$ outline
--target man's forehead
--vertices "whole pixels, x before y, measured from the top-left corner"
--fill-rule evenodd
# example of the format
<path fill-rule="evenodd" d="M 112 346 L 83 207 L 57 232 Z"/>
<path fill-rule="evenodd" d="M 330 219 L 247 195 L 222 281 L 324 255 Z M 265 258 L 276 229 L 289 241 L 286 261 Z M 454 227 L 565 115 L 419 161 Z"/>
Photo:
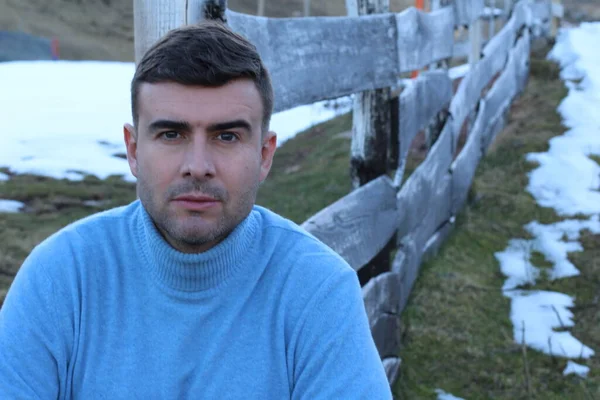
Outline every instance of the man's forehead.
<path fill-rule="evenodd" d="M 142 83 L 139 88 L 138 102 L 140 118 L 146 119 L 165 118 L 185 120 L 193 119 L 206 120 L 225 120 L 242 117 L 248 119 L 253 125 L 262 121 L 262 104 L 259 93 L 253 81 L 248 79 L 239 79 L 222 86 L 214 87 L 184 85 L 172 82 L 148 83 Z"/>

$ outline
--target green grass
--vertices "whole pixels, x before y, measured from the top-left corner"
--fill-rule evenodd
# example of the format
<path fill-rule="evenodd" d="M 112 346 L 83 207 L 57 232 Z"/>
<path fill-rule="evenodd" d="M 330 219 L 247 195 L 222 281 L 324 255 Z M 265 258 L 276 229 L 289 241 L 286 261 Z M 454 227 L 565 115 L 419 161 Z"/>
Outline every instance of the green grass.
<path fill-rule="evenodd" d="M 9 285 L 24 259 L 34 246 L 59 229 L 76 220 L 95 212 L 128 203 L 135 198 L 135 187 L 130 183 L 123 182 L 119 177 L 113 177 L 103 180 L 93 177 L 87 177 L 80 182 L 76 182 L 29 175 L 17 175 L 5 182 L 0 182 L 0 198 L 22 201 L 26 204 L 26 212 L 15 214 L 0 213 L 0 304 Z M 87 206 L 83 203 L 90 200 L 101 202 L 99 206 Z"/>
<path fill-rule="evenodd" d="M 346 114 L 338 118 L 316 126 L 301 134 L 287 141 L 282 147 L 277 150 L 271 173 L 260 189 L 257 203 L 265 206 L 292 220 L 297 223 L 301 223 L 317 212 L 350 192 L 352 188 L 350 177 L 349 157 L 350 153 L 350 138 L 343 133 L 350 131 L 352 127 L 352 119 L 350 114 Z"/>
<path fill-rule="evenodd" d="M 584 363 L 592 368 L 589 380 L 561 376 L 567 360 L 548 356 L 528 349 L 524 356 L 522 348 L 514 344 L 509 300 L 501 295 L 501 287 L 504 281 L 493 253 L 505 249 L 510 238 L 530 238 L 523 226 L 534 219 L 546 224 L 560 220 L 552 210 L 539 207 L 525 189 L 528 181 L 526 173 L 536 166 L 525 161 L 525 153 L 547 150 L 547 141 L 552 137 L 563 133 L 564 129 L 555 110 L 566 91 L 558 79 L 556 67 L 545 61 L 533 59 L 530 83 L 524 95 L 514 104 L 509 125 L 499 137 L 479 166 L 469 198 L 470 202 L 457 219 L 457 227 L 437 257 L 424 265 L 403 316 L 403 348 L 399 354 L 403 360 L 401 375 L 394 388 L 400 399 L 435 399 L 434 389 L 439 388 L 468 399 L 591 399 L 600 397 L 599 361 L 593 358 Z M 574 335 L 593 348 L 600 349 L 600 307 L 598 303 L 600 294 L 600 238 L 586 232 L 582 239 L 585 252 L 570 254 L 570 258 L 581 271 L 582 276 L 553 282 L 544 279 L 536 288 L 562 292 L 576 296 Z M 548 264 L 535 252 L 532 260 L 542 266 Z M 525 377 L 525 366 L 529 372 L 529 379 Z"/>

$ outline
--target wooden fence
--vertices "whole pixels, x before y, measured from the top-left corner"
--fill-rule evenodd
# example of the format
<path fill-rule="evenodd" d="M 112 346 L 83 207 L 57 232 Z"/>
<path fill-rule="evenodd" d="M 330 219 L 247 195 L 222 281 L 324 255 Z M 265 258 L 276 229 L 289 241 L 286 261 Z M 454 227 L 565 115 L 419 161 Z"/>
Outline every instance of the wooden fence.
<path fill-rule="evenodd" d="M 221 20 L 255 44 L 272 75 L 276 97 L 275 112 L 312 102 L 354 94 L 353 130 L 351 161 L 355 190 L 307 220 L 302 226 L 336 251 L 357 271 L 363 284 L 363 296 L 373 336 L 390 381 L 395 381 L 399 370 L 400 319 L 423 260 L 436 253 L 452 229 L 456 215 L 464 205 L 477 165 L 496 136 L 503 128 L 512 102 L 523 90 L 528 80 L 531 36 L 548 34 L 552 28 L 554 8 L 550 0 L 505 0 L 501 9 L 485 8 L 484 0 L 438 0 L 434 10 L 427 12 L 411 8 L 397 14 L 389 13 L 389 0 L 346 0 L 348 17 L 268 18 L 240 14 L 227 9 L 225 0 L 135 0 L 136 60 L 154 42 L 170 29 L 206 18 Z M 417 133 L 427 130 L 432 144 L 425 159 L 408 177 L 404 176 L 409 149 Z M 470 69 L 457 86 L 450 77 L 446 66 L 455 57 L 469 57 Z M 456 31 L 469 29 L 469 42 L 455 42 Z M 480 21 L 487 19 L 493 26 L 486 38 Z M 416 79 L 405 79 L 413 71 L 421 71 Z M 467 135 L 463 146 L 459 148 L 459 140 Z M 390 250 L 396 253 L 391 261 Z"/>

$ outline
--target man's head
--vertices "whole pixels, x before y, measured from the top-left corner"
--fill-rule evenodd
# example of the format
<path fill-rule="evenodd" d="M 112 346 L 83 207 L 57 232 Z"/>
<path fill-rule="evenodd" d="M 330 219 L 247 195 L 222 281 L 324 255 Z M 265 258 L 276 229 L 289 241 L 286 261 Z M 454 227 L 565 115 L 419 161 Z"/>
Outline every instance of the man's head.
<path fill-rule="evenodd" d="M 205 21 L 198 25 L 186 26 L 169 32 L 150 48 L 139 63 L 131 84 L 131 101 L 133 122 L 136 127 L 139 118 L 138 109 L 139 88 L 142 83 L 174 82 L 189 86 L 220 87 L 233 80 L 244 78 L 252 80 L 256 86 L 261 98 L 263 110 L 263 133 L 268 130 L 273 108 L 273 91 L 270 77 L 254 45 L 241 36 L 233 32 L 221 23 L 210 21 Z"/>
<path fill-rule="evenodd" d="M 138 179 L 138 194 L 142 203 L 167 241 L 178 250 L 186 252 L 199 252 L 211 248 L 229 234 L 250 212 L 255 201 L 258 188 L 269 172 L 276 145 L 276 135 L 268 130 L 273 105 L 273 93 L 269 75 L 254 46 L 219 23 L 207 22 L 199 25 L 173 30 L 149 49 L 138 65 L 131 86 L 134 127 L 126 124 L 124 130 L 129 162 L 132 172 Z"/>

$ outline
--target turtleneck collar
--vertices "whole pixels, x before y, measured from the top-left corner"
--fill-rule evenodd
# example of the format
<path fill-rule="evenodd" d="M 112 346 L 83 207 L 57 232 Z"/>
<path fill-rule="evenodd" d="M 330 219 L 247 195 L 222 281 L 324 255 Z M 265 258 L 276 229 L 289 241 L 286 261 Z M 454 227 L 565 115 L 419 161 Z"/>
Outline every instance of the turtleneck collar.
<path fill-rule="evenodd" d="M 257 213 L 253 211 L 221 242 L 214 247 L 202 253 L 192 254 L 183 253 L 171 247 L 162 236 L 154 224 L 151 217 L 138 199 L 138 209 L 136 221 L 138 243 L 147 260 L 149 269 L 153 279 L 161 285 L 176 291 L 189 292 L 197 292 L 215 288 L 223 283 L 242 267 L 257 238 L 256 236 L 260 222 Z"/>

